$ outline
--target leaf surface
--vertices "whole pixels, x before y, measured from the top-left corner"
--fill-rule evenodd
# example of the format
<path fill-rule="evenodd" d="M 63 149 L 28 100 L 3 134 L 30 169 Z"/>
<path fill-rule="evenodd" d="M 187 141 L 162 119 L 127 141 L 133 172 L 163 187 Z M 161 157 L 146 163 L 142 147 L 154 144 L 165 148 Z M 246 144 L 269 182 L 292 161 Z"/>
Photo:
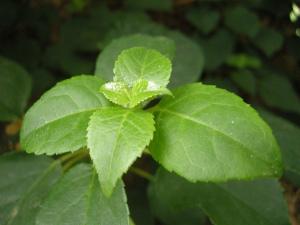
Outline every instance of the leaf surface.
<path fill-rule="evenodd" d="M 270 128 L 258 115 L 255 110 L 245 103 L 239 97 L 224 90 L 211 86 L 195 83 L 173 90 L 174 98 L 166 97 L 160 102 L 156 109 L 156 129 L 153 140 L 150 145 L 150 150 L 154 158 L 161 164 L 170 171 L 173 171 L 191 181 L 210 181 L 217 182 L 235 179 L 252 179 L 256 177 L 261 177 L 280 176 L 282 171 L 281 157 L 279 148 Z"/>
<path fill-rule="evenodd" d="M 105 195 L 108 196 L 112 193 L 117 181 L 128 169 L 135 159 L 141 155 L 144 149 L 149 143 L 152 138 L 154 129 L 154 123 L 152 114 L 138 110 L 132 110 L 116 107 L 108 107 L 95 112 L 92 116 L 89 124 L 87 137 L 88 139 L 88 147 L 90 150 L 90 154 L 97 171 L 102 189 Z"/>
<path fill-rule="evenodd" d="M 129 225 L 129 214 L 126 202 L 126 197 L 122 182 L 119 182 L 114 192 L 110 198 L 105 197 L 101 190 L 97 176 L 97 173 L 89 165 L 81 164 L 73 168 L 68 172 L 64 176 L 51 190 L 49 195 L 41 206 L 41 210 L 37 216 L 36 225 L 48 225 L 52 224 L 59 225 L 113 225 L 111 224 L 125 225 Z"/>
<path fill-rule="evenodd" d="M 35 224 L 35 219 L 41 203 L 47 195 L 52 185 L 57 181 L 61 174 L 61 170 L 60 165 L 49 158 L 44 156 L 35 156 L 22 153 L 17 153 L 11 154 L 11 153 L 0 156 L 0 177 L 2 178 L 0 181 L 0 225 L 30 225 Z"/>
<path fill-rule="evenodd" d="M 31 81 L 30 77 L 23 67 L 14 62 L 1 57 L 0 58 L 0 121 L 10 121 L 21 117 L 24 109 L 30 96 L 31 90 Z"/>
<path fill-rule="evenodd" d="M 168 58 L 157 51 L 152 49 L 148 49 L 143 47 L 135 47 L 123 51 L 118 57 L 115 63 L 114 70 L 115 75 L 114 80 L 123 82 L 130 86 L 132 86 L 137 81 L 142 79 L 147 81 L 152 82 L 159 87 L 165 87 L 169 82 L 172 67 L 171 62 Z"/>
<path fill-rule="evenodd" d="M 149 198 L 152 209 L 157 216 L 162 219 L 168 218 L 171 215 L 165 214 L 166 210 L 182 210 L 192 208 L 198 209 L 198 215 L 201 215 L 201 209 L 207 214 L 214 225 L 255 225 L 259 224 L 268 225 L 289 225 L 288 211 L 287 206 L 283 197 L 282 190 L 278 182 L 272 179 L 251 181 L 245 181 L 231 182 L 223 184 L 201 183 L 193 184 L 174 174 L 169 173 L 164 170 L 159 170 L 154 181 L 149 188 Z M 173 213 L 171 216 L 175 216 Z"/>
<path fill-rule="evenodd" d="M 92 115 L 95 110 L 110 104 L 100 92 L 99 94 L 99 89 L 103 82 L 101 79 L 91 76 L 79 76 L 58 83 L 56 86 L 47 92 L 32 106 L 25 116 L 21 134 L 21 144 L 27 152 L 33 152 L 36 154 L 40 154 L 45 153 L 49 155 L 78 150 L 80 148 L 86 146 L 86 130 L 90 116 Z"/>

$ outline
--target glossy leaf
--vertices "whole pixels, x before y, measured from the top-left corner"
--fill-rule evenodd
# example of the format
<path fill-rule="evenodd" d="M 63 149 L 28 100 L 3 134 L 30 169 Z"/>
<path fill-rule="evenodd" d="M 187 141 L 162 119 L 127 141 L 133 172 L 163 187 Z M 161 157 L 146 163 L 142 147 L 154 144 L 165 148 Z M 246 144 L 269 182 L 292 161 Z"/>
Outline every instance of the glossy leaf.
<path fill-rule="evenodd" d="M 122 82 L 110 82 L 103 85 L 100 90 L 105 96 L 109 100 L 114 103 L 122 106 L 126 108 L 133 108 L 139 104 L 145 101 L 158 96 L 163 95 L 171 95 L 171 92 L 166 88 L 158 87 L 155 83 L 144 80 L 137 80 L 131 88 Z"/>
<path fill-rule="evenodd" d="M 210 181 L 217 182 L 235 179 L 252 179 L 258 177 L 280 176 L 282 171 L 282 167 L 280 151 L 275 139 L 270 128 L 258 115 L 255 110 L 245 103 L 239 97 L 224 90 L 210 86 L 198 83 L 187 85 L 173 91 L 174 98 L 169 97 L 165 97 L 154 110 L 156 111 L 156 130 L 153 140 L 150 145 L 150 150 L 153 157 L 169 171 L 173 171 L 191 181 Z"/>
<path fill-rule="evenodd" d="M 126 202 L 126 197 L 122 182 L 119 182 L 114 192 L 110 198 L 105 197 L 101 191 L 96 172 L 89 165 L 81 164 L 68 171 L 64 176 L 51 190 L 48 196 L 41 206 L 41 210 L 38 215 L 36 221 L 36 225 L 48 225 L 52 224 L 59 225 L 69 225 L 73 224 L 80 225 L 113 225 L 111 224 L 125 225 L 129 224 L 129 214 Z"/>
<path fill-rule="evenodd" d="M 290 225 L 288 215 L 287 206 L 284 199 L 280 185 L 276 180 L 269 179 L 265 180 L 231 182 L 224 184 L 198 183 L 194 184 L 189 182 L 182 178 L 173 174 L 169 173 L 164 170 L 159 170 L 154 181 L 151 185 L 149 191 L 149 198 L 152 208 L 158 217 L 162 219 L 169 218 L 170 215 L 165 214 L 166 210 L 172 209 L 182 210 L 191 208 L 198 209 L 198 215 L 201 215 L 201 208 L 207 214 L 214 225 L 255 225 L 259 224 L 268 225 Z M 201 224 L 199 219 L 199 222 L 194 224 Z"/>
<path fill-rule="evenodd" d="M 240 68 L 238 69 L 252 68 L 257 69 L 261 67 L 261 62 L 259 58 L 247 54 L 241 53 L 237 54 L 233 54 L 230 56 L 229 57 L 226 62 L 227 64 L 233 67 Z"/>
<path fill-rule="evenodd" d="M 130 49 L 122 51 L 122 52 L 118 57 L 115 63 L 114 70 L 115 75 L 114 80 L 123 82 L 131 87 L 137 81 L 141 79 L 151 82 L 156 86 L 161 87 L 165 87 L 169 82 L 170 77 L 172 68 L 171 61 L 165 56 L 155 50 L 141 47 L 135 47 Z"/>
<path fill-rule="evenodd" d="M 10 121 L 21 117 L 24 109 L 30 96 L 31 90 L 31 81 L 30 77 L 23 67 L 14 62 L 4 58 L 0 57 L 0 121 Z"/>
<path fill-rule="evenodd" d="M 152 138 L 154 129 L 154 123 L 152 114 L 138 110 L 132 110 L 116 107 L 108 107 L 95 112 L 92 116 L 89 124 L 87 137 L 88 139 L 88 147 L 90 150 L 90 155 L 97 170 L 101 186 L 104 193 L 107 196 L 111 195 L 116 183 L 120 178 L 128 169 L 131 164 L 139 157 L 140 157 L 144 149 L 149 143 Z"/>
<path fill-rule="evenodd" d="M 123 50 L 134 47 L 144 47 L 154 49 L 160 52 L 166 56 L 170 59 L 172 59 L 175 53 L 175 45 L 172 40 L 165 37 L 159 36 L 154 36 L 138 34 L 126 36 L 114 40 L 108 45 L 105 48 L 98 57 L 96 65 L 95 75 L 105 79 L 105 80 L 109 81 L 113 80 L 113 76 L 114 76 L 113 72 L 114 64 L 118 56 Z"/>
<path fill-rule="evenodd" d="M 11 153 L 0 156 L 0 177 L 2 178 L 0 181 L 0 225 L 30 225 L 35 224 L 35 219 L 41 203 L 47 195 L 51 187 L 58 179 L 61 173 L 60 165 L 49 158 L 44 156 L 39 156 L 27 155 L 23 153 L 17 153 L 11 154 Z"/>
<path fill-rule="evenodd" d="M 86 131 L 89 119 L 95 110 L 110 104 L 100 92 L 99 94 L 99 89 L 103 82 L 101 79 L 91 76 L 79 76 L 58 83 L 56 86 L 47 92 L 32 106 L 25 116 L 21 134 L 21 144 L 27 152 L 32 152 L 36 154 L 40 154 L 45 153 L 49 155 L 78 150 L 80 148 L 86 146 Z"/>

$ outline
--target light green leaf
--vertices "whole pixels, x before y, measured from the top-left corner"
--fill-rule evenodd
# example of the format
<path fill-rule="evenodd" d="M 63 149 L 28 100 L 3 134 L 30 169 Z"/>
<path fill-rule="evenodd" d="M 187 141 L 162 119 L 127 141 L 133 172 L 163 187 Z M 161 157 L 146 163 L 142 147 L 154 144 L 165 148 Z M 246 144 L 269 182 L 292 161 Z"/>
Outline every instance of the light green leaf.
<path fill-rule="evenodd" d="M 251 68 L 257 69 L 261 67 L 261 62 L 259 58 L 254 56 L 249 55 L 244 53 L 240 53 L 238 54 L 233 54 L 227 58 L 227 59 L 226 63 L 229 65 L 240 69 Z"/>
<path fill-rule="evenodd" d="M 298 95 L 291 82 L 284 74 L 280 75 L 281 74 L 276 74 L 272 71 L 262 71 L 261 77 L 258 81 L 258 88 L 259 94 L 263 100 L 268 106 L 292 112 L 300 113 L 300 98 Z"/>
<path fill-rule="evenodd" d="M 270 57 L 282 47 L 284 40 L 283 36 L 276 30 L 272 28 L 266 27 L 260 30 L 258 34 L 254 37 L 253 41 L 255 45 L 263 51 L 266 55 Z"/>
<path fill-rule="evenodd" d="M 232 7 L 228 8 L 225 12 L 225 24 L 231 29 L 235 32 L 247 35 L 249 37 L 254 37 L 258 32 L 260 28 L 259 18 L 258 18 L 256 14 L 252 12 L 248 9 L 242 6 L 235 6 L 237 7 Z"/>
<path fill-rule="evenodd" d="M 36 221 L 36 225 L 48 225 L 52 224 L 59 225 L 111 225 L 115 224 L 122 225 L 129 225 L 129 214 L 126 202 L 126 197 L 122 182 L 120 181 L 114 191 L 110 198 L 105 197 L 101 191 L 96 171 L 94 171 L 88 164 L 80 164 L 68 171 L 64 176 L 51 190 L 49 195 L 41 206 L 41 210 L 38 215 Z"/>
<path fill-rule="evenodd" d="M 114 71 L 115 75 L 114 80 L 124 82 L 131 87 L 137 81 L 141 79 L 151 82 L 155 85 L 159 87 L 165 87 L 169 82 L 170 77 L 172 68 L 171 62 L 168 58 L 157 51 L 152 49 L 148 49 L 143 47 L 135 47 L 123 51 L 118 57 L 114 67 Z"/>
<path fill-rule="evenodd" d="M 23 153 L 15 153 L 13 154 L 7 154 L 0 157 L 0 177 L 2 178 L 0 181 L 0 225 L 33 225 L 41 203 L 47 195 L 50 188 L 58 179 L 61 173 L 60 165 L 49 158 L 44 156 L 39 156 L 27 155 Z"/>
<path fill-rule="evenodd" d="M 155 49 L 160 52 L 166 56 L 170 59 L 172 59 L 175 53 L 175 45 L 172 40 L 165 37 L 159 36 L 153 36 L 138 34 L 126 36 L 114 40 L 102 51 L 98 57 L 96 65 L 95 75 L 105 79 L 105 80 L 110 81 L 112 80 L 114 75 L 113 72 L 114 64 L 118 56 L 123 50 L 134 47 L 144 47 L 148 48 Z"/>
<path fill-rule="evenodd" d="M 97 171 L 102 189 L 105 195 L 109 196 L 112 192 L 118 179 L 127 171 L 129 167 L 142 153 L 144 149 L 149 143 L 152 138 L 154 130 L 154 123 L 152 114 L 138 110 L 132 110 L 116 107 L 108 107 L 95 112 L 92 116 L 89 124 L 87 137 L 88 141 L 88 147 L 90 150 L 90 154 Z"/>
<path fill-rule="evenodd" d="M 156 129 L 153 140 L 150 145 L 150 151 L 154 158 L 161 164 L 170 171 L 173 171 L 191 181 L 209 181 L 218 182 L 236 179 L 249 179 L 260 177 L 280 176 L 282 171 L 281 155 L 278 146 L 270 128 L 258 115 L 255 110 L 245 103 L 239 97 L 224 90 L 211 86 L 195 83 L 173 90 L 174 98 L 168 97 L 164 97 L 156 108 Z"/>
<path fill-rule="evenodd" d="M 30 96 L 31 88 L 31 81 L 30 77 L 23 67 L 14 62 L 4 58 L 0 57 L 0 121 L 10 121 L 21 117 L 24 109 Z"/>
<path fill-rule="evenodd" d="M 259 111 L 262 116 L 269 124 L 273 130 L 274 134 L 278 141 L 282 151 L 283 160 L 284 164 L 285 172 L 285 177 L 286 177 L 293 182 L 298 185 L 300 185 L 300 163 L 299 165 L 300 157 L 300 153 L 299 149 L 300 143 L 300 128 L 294 124 L 282 118 L 265 111 Z"/>
<path fill-rule="evenodd" d="M 53 88 L 44 94 L 31 108 L 26 114 L 21 132 L 21 144 L 27 152 L 32 152 L 36 154 L 40 154 L 44 153 L 49 154 L 56 154 L 65 152 L 78 150 L 80 148 L 86 146 L 86 131 L 89 119 L 95 110 L 110 104 L 100 92 L 99 94 L 99 89 L 103 82 L 102 80 L 93 76 L 78 76 L 59 83 Z"/>
<path fill-rule="evenodd" d="M 207 34 L 214 30 L 218 23 L 220 19 L 220 15 L 218 11 L 212 10 L 208 8 L 191 8 L 187 13 L 186 17 L 188 21 L 205 34 Z"/>
<path fill-rule="evenodd" d="M 126 108 L 133 108 L 139 104 L 154 97 L 161 95 L 172 95 L 170 91 L 166 88 L 157 86 L 156 84 L 150 81 L 142 80 L 138 80 L 133 84 L 132 88 L 121 82 L 110 82 L 103 85 L 100 90 L 105 96 L 109 100 L 114 103 L 122 106 Z"/>
<path fill-rule="evenodd" d="M 149 191 L 149 198 L 152 208 L 158 217 L 162 219 L 167 218 L 174 215 L 165 214 L 166 210 L 180 210 L 188 209 L 193 207 L 198 210 L 198 215 L 201 215 L 201 208 L 207 214 L 214 225 L 268 225 L 290 225 L 287 206 L 283 197 L 282 189 L 277 181 L 270 179 L 264 180 L 231 182 L 224 184 L 198 183 L 194 184 L 189 182 L 182 178 L 173 174 L 169 173 L 164 170 L 159 170 L 154 181 L 151 185 Z"/>

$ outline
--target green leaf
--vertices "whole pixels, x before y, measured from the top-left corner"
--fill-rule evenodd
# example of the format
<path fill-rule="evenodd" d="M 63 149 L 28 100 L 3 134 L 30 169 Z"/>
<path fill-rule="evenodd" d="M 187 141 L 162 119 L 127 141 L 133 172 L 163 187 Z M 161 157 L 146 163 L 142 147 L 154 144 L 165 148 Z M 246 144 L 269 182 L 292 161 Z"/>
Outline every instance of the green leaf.
<path fill-rule="evenodd" d="M 225 24 L 231 29 L 235 32 L 247 35 L 249 37 L 253 37 L 259 32 L 260 26 L 259 19 L 256 14 L 252 12 L 248 9 L 242 6 L 235 6 L 237 7 L 232 7 L 228 8 L 225 12 Z"/>
<path fill-rule="evenodd" d="M 0 181 L 0 225 L 33 225 L 41 203 L 47 195 L 50 188 L 58 179 L 61 173 L 60 165 L 49 158 L 44 156 L 39 156 L 27 155 L 23 153 L 15 153 L 13 154 L 5 154 L 0 157 L 0 175 L 2 179 Z"/>
<path fill-rule="evenodd" d="M 110 81 L 112 80 L 114 75 L 113 72 L 114 64 L 118 56 L 123 50 L 134 47 L 144 47 L 148 48 L 155 49 L 160 52 L 166 56 L 170 59 L 172 59 L 175 53 L 175 45 L 172 40 L 165 37 L 159 36 L 153 37 L 148 35 L 134 34 L 136 35 L 131 35 L 113 40 L 100 54 L 98 57 L 96 65 L 95 75 L 105 79 L 105 80 Z"/>
<path fill-rule="evenodd" d="M 237 85 L 239 87 L 248 94 L 252 95 L 253 97 L 256 93 L 256 79 L 254 75 L 251 71 L 247 70 L 237 70 L 239 71 L 235 71 L 230 74 L 230 77 Z"/>
<path fill-rule="evenodd" d="M 259 58 L 257 58 L 257 57 L 242 53 L 238 53 L 240 54 L 233 54 L 227 59 L 226 63 L 229 65 L 240 69 L 251 68 L 257 69 L 261 67 L 261 62 Z"/>
<path fill-rule="evenodd" d="M 262 28 L 253 40 L 254 44 L 259 48 L 269 57 L 271 56 L 279 50 L 280 50 L 283 44 L 284 40 L 283 36 L 276 30 L 272 28 L 266 27 L 267 28 Z"/>
<path fill-rule="evenodd" d="M 120 105 L 126 108 L 133 108 L 139 104 L 145 101 L 160 95 L 172 95 L 170 91 L 166 88 L 162 88 L 158 86 L 154 83 L 150 81 L 142 80 L 138 80 L 133 84 L 132 88 L 121 82 L 110 82 L 103 85 L 100 90 L 104 95 L 108 99 L 112 102 L 116 104 Z"/>
<path fill-rule="evenodd" d="M 290 224 L 289 222 L 287 206 L 283 197 L 282 190 L 278 182 L 271 179 L 264 180 L 231 182 L 224 184 L 199 183 L 193 184 L 174 174 L 169 173 L 164 170 L 159 170 L 154 181 L 151 185 L 149 191 L 149 198 L 152 208 L 158 217 L 162 219 L 170 216 L 165 214 L 165 210 L 173 209 L 188 209 L 193 207 L 198 210 L 198 214 L 201 215 L 201 208 L 208 215 L 212 223 L 216 225 L 256 225 L 260 224 L 267 225 L 286 225 Z"/>
<path fill-rule="evenodd" d="M 102 189 L 105 195 L 110 196 L 117 181 L 128 169 L 135 159 L 141 155 L 144 149 L 149 143 L 152 138 L 154 130 L 154 123 L 152 114 L 138 110 L 132 110 L 116 107 L 108 107 L 95 112 L 92 116 L 89 124 L 87 137 L 88 141 L 88 147 L 90 150 L 90 154 L 97 170 Z"/>
<path fill-rule="evenodd" d="M 274 134 L 278 141 L 282 151 L 283 160 L 284 164 L 285 171 L 285 175 L 288 179 L 297 184 L 300 185 L 300 166 L 299 162 L 300 158 L 299 145 L 300 147 L 300 128 L 287 120 L 265 111 L 259 111 L 262 116 L 269 124 L 273 130 Z M 289 175 L 294 174 L 293 177 Z"/>
<path fill-rule="evenodd" d="M 62 153 L 70 151 L 75 151 L 82 147 L 86 146 L 86 131 L 90 117 L 94 111 L 102 107 L 110 104 L 100 92 L 99 94 L 99 89 L 103 82 L 102 80 L 93 76 L 79 76 L 58 83 L 56 86 L 47 92 L 32 106 L 25 116 L 21 133 L 21 144 L 26 151 L 38 154 L 46 153 L 47 155 Z"/>
<path fill-rule="evenodd" d="M 187 20 L 198 29 L 204 33 L 204 34 L 208 34 L 209 33 L 215 29 L 220 19 L 220 15 L 218 11 L 212 10 L 208 8 L 192 8 L 187 12 L 186 16 Z"/>
<path fill-rule="evenodd" d="M 38 215 L 36 221 L 36 225 L 47 225 L 51 224 L 60 225 L 74 224 L 79 225 L 111 225 L 115 224 L 122 225 L 129 225 L 129 214 L 126 202 L 126 197 L 122 182 L 119 182 L 114 192 L 110 198 L 105 197 L 101 191 L 96 171 L 86 164 L 79 164 L 66 173 L 63 177 L 51 190 L 47 198 L 41 206 L 41 210 Z"/>
<path fill-rule="evenodd" d="M 201 46 L 203 46 L 204 55 L 205 61 L 205 69 L 210 71 L 216 69 L 222 65 L 227 59 L 230 56 L 234 49 L 235 41 L 233 37 L 227 30 L 221 29 L 213 36 L 209 38 L 200 40 Z"/>
<path fill-rule="evenodd" d="M 157 51 L 152 49 L 148 49 L 143 47 L 135 47 L 123 51 L 118 57 L 115 63 L 114 70 L 115 75 L 114 80 L 123 82 L 131 87 L 137 81 L 141 79 L 151 82 L 155 85 L 159 87 L 165 87 L 169 83 L 169 79 L 171 74 L 172 67 L 171 62 L 168 58 Z"/>
<path fill-rule="evenodd" d="M 276 74 L 272 71 L 262 71 L 261 77 L 258 81 L 258 88 L 259 94 L 263 100 L 268 106 L 292 112 L 300 113 L 300 99 L 290 80 L 284 75 Z"/>
<path fill-rule="evenodd" d="M 27 72 L 21 66 L 14 62 L 1 57 L 0 58 L 0 121 L 10 121 L 21 117 L 24 109 L 30 96 L 31 88 L 31 80 Z"/>
<path fill-rule="evenodd" d="M 150 151 L 154 158 L 161 164 L 170 171 L 173 171 L 191 181 L 209 181 L 218 182 L 236 179 L 249 179 L 260 177 L 280 176 L 282 171 L 281 155 L 278 146 L 270 128 L 258 115 L 255 110 L 245 103 L 239 97 L 224 90 L 211 86 L 195 83 L 173 90 L 174 98 L 168 97 L 164 97 L 156 108 L 156 129 L 153 140 L 150 145 Z"/>

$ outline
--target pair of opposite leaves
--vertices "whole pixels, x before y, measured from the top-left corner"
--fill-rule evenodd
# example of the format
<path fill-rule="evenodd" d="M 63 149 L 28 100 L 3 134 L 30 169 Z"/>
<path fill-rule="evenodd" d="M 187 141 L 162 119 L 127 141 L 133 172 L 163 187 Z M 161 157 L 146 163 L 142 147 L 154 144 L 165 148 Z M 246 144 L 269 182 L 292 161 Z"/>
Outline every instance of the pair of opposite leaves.
<path fill-rule="evenodd" d="M 171 96 L 165 96 L 159 104 L 151 110 L 155 115 L 155 123 L 152 113 L 136 107 L 159 95 L 171 93 L 166 87 L 169 81 L 171 70 L 170 60 L 157 51 L 140 47 L 125 50 L 119 55 L 114 68 L 114 82 L 104 83 L 101 79 L 91 76 L 79 76 L 59 83 L 39 99 L 26 114 L 21 134 L 21 145 L 29 152 L 40 154 L 45 153 L 49 155 L 72 151 L 87 146 L 96 169 L 103 192 L 109 197 L 117 181 L 149 144 L 151 156 L 169 171 L 173 171 L 191 181 L 225 181 L 231 179 L 248 179 L 257 177 L 278 176 L 282 170 L 281 159 L 278 146 L 270 128 L 249 105 L 245 104 L 239 97 L 224 90 L 198 83 L 183 86 L 174 90 Z M 122 106 L 113 106 L 111 102 Z"/>

